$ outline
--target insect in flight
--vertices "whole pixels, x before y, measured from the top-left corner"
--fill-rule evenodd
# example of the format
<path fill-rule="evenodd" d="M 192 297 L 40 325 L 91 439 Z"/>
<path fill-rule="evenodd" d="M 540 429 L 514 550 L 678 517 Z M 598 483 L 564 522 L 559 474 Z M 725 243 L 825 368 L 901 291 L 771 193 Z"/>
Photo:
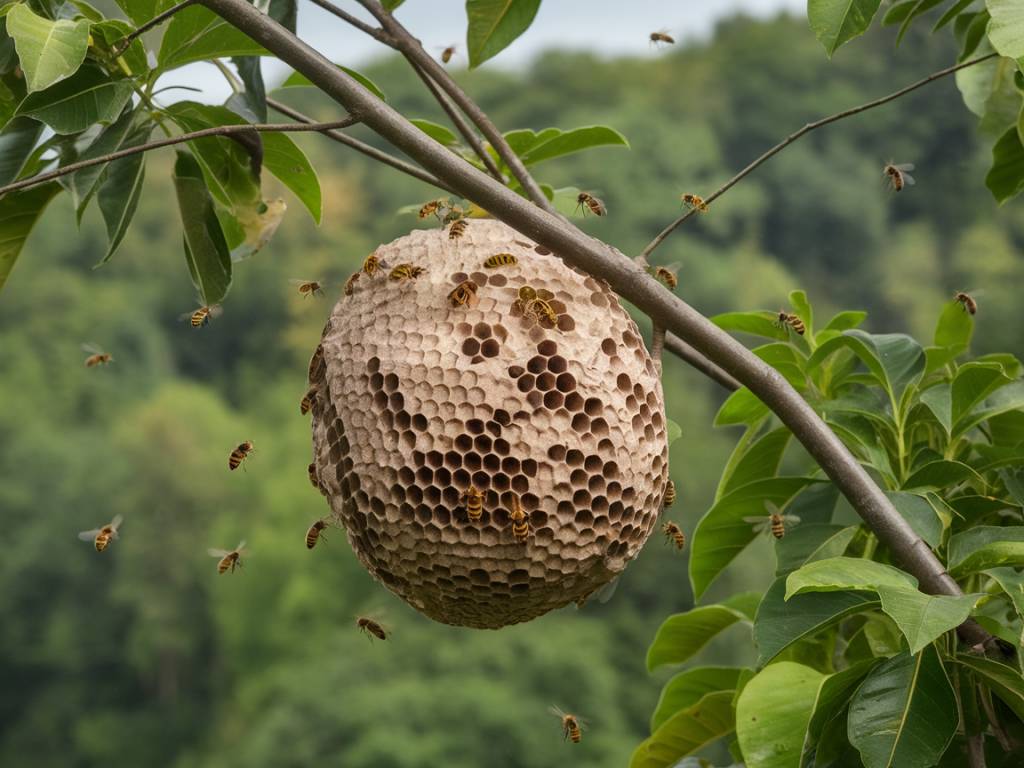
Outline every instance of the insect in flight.
<path fill-rule="evenodd" d="M 656 32 L 652 32 L 649 36 L 650 43 L 655 45 L 664 44 L 674 44 L 675 42 L 674 38 L 668 34 L 667 30 L 661 30 Z"/>
<path fill-rule="evenodd" d="M 658 266 L 652 268 L 652 274 L 670 290 L 674 290 L 678 284 L 678 279 L 677 275 L 680 265 L 679 261 L 667 266 Z"/>
<path fill-rule="evenodd" d="M 307 415 L 315 403 L 318 390 L 318 386 L 312 385 L 300 401 L 300 411 L 301 415 Z"/>
<path fill-rule="evenodd" d="M 290 283 L 297 286 L 298 293 L 303 297 L 318 296 L 323 296 L 322 285 L 320 281 L 314 280 L 290 279 Z"/>
<path fill-rule="evenodd" d="M 790 313 L 780 310 L 777 315 L 776 322 L 776 326 L 782 328 L 789 327 L 797 334 L 803 336 L 806 331 L 806 327 L 803 321 L 796 314 Z"/>
<path fill-rule="evenodd" d="M 322 518 L 314 522 L 306 532 L 305 541 L 307 549 L 313 549 L 319 539 L 326 541 L 326 537 L 321 533 L 326 527 L 326 523 Z"/>
<path fill-rule="evenodd" d="M 893 191 L 898 192 L 902 191 L 907 186 L 911 186 L 915 184 L 913 177 L 908 173 L 916 167 L 912 164 L 895 164 L 891 162 L 884 166 L 883 173 Z"/>
<path fill-rule="evenodd" d="M 705 213 L 708 211 L 709 205 L 701 196 L 690 193 L 684 193 L 680 198 L 682 205 L 700 213 Z"/>
<path fill-rule="evenodd" d="M 123 520 L 122 515 L 117 515 L 112 521 L 100 528 L 81 532 L 78 535 L 80 540 L 87 541 L 93 541 L 95 548 L 97 552 L 102 552 L 108 547 L 112 540 L 118 538 L 118 530 Z"/>
<path fill-rule="evenodd" d="M 423 219 L 431 215 L 440 218 L 440 212 L 446 208 L 451 208 L 450 200 L 442 198 L 430 201 L 423 205 L 418 212 L 418 218 Z"/>
<path fill-rule="evenodd" d="M 525 543 L 528 539 L 530 527 L 527 516 L 521 507 L 519 500 L 517 496 L 513 496 L 510 514 L 510 519 L 512 523 L 512 533 L 518 543 Z"/>
<path fill-rule="evenodd" d="M 363 616 L 356 617 L 356 626 L 367 635 L 369 639 L 371 635 L 381 640 L 386 640 L 390 632 L 377 621 L 371 618 Z"/>
<path fill-rule="evenodd" d="M 228 463 L 229 469 L 233 471 L 239 467 L 243 462 L 254 450 L 254 444 L 250 441 L 245 441 L 236 447 L 230 454 Z"/>
<path fill-rule="evenodd" d="M 210 320 L 219 316 L 223 310 L 219 305 L 207 306 L 204 305 L 191 312 L 183 313 L 178 319 L 188 319 L 193 328 L 201 328 L 208 324 Z"/>
<path fill-rule="evenodd" d="M 112 355 L 102 350 L 96 345 L 92 343 L 82 344 L 82 350 L 90 354 L 84 361 L 85 367 L 89 368 L 108 364 L 113 361 Z"/>
<path fill-rule="evenodd" d="M 676 523 L 670 521 L 663 523 L 662 531 L 668 542 L 673 543 L 678 550 L 682 550 L 686 542 L 686 538 L 684 533 Z"/>
<path fill-rule="evenodd" d="M 393 281 L 399 281 L 409 279 L 415 280 L 426 270 L 422 267 L 407 263 L 403 263 L 396 266 L 389 274 L 389 279 Z"/>
<path fill-rule="evenodd" d="M 773 505 L 768 503 L 770 515 L 764 516 L 756 516 L 744 517 L 743 521 L 754 525 L 755 532 L 769 532 L 775 539 L 782 539 L 785 535 L 787 528 L 799 524 L 800 518 L 796 516 L 782 513 Z"/>
<path fill-rule="evenodd" d="M 483 263 L 484 268 L 497 268 L 503 266 L 511 266 L 518 263 L 517 257 L 509 253 L 499 253 L 488 257 Z"/>
<path fill-rule="evenodd" d="M 667 508 L 672 506 L 676 500 L 676 491 L 673 479 L 669 479 L 667 482 L 665 492 L 663 499 L 663 507 Z"/>
<path fill-rule="evenodd" d="M 969 294 L 963 291 L 955 293 L 954 300 L 962 305 L 963 310 L 971 315 L 975 315 L 977 311 L 977 301 Z"/>
<path fill-rule="evenodd" d="M 468 223 L 466 219 L 462 218 L 455 219 L 457 220 L 452 221 L 449 230 L 449 239 L 454 240 L 462 237 L 468 227 Z"/>
<path fill-rule="evenodd" d="M 378 272 L 382 265 L 379 258 L 376 254 L 372 254 L 363 261 L 362 270 L 367 276 L 372 277 Z"/>
<path fill-rule="evenodd" d="M 574 743 L 580 743 L 581 739 L 581 733 L 586 727 L 586 721 L 575 715 L 567 713 L 554 705 L 548 708 L 552 714 L 560 719 L 562 726 L 564 740 L 570 740 Z"/>
<path fill-rule="evenodd" d="M 581 191 L 577 197 L 577 211 L 581 210 L 585 216 L 588 210 L 596 216 L 605 216 L 607 211 L 603 201 L 589 193 Z"/>
<path fill-rule="evenodd" d="M 355 271 L 346 281 L 343 290 L 345 296 L 351 296 L 354 291 L 355 284 L 362 273 L 361 271 Z"/>
<path fill-rule="evenodd" d="M 457 52 L 457 45 L 449 45 L 443 49 L 440 56 L 442 63 L 448 64 Z"/>
<path fill-rule="evenodd" d="M 448 296 L 448 301 L 453 308 L 464 306 L 471 309 L 477 305 L 479 301 L 477 294 L 478 286 L 474 281 L 466 280 L 458 284 L 455 289 L 450 292 Z"/>
<path fill-rule="evenodd" d="M 467 514 L 469 520 L 473 522 L 479 521 L 482 517 L 484 496 L 474 485 L 470 485 L 468 489 L 462 493 L 460 500 L 465 506 Z"/>
<path fill-rule="evenodd" d="M 241 556 L 246 542 L 243 539 L 232 551 L 212 548 L 208 549 L 208 554 L 213 557 L 220 558 L 217 567 L 218 574 L 223 574 L 229 570 L 234 572 L 235 568 L 242 568 Z"/>

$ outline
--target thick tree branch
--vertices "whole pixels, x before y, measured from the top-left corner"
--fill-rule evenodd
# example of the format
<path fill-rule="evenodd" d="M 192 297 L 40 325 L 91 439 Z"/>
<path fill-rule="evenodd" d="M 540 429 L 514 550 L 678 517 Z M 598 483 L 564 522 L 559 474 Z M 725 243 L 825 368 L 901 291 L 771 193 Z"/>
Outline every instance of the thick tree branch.
<path fill-rule="evenodd" d="M 333 129 L 324 128 L 317 131 L 335 141 L 351 148 L 379 162 L 444 191 L 454 195 L 459 195 L 456 191 L 417 166 L 388 154 L 366 143 Z M 270 108 L 303 124 L 315 124 L 315 120 L 283 103 L 267 97 L 266 103 Z"/>
<path fill-rule="evenodd" d="M 710 195 L 703 200 L 709 204 L 721 196 L 738 182 L 780 151 L 810 132 L 824 126 L 886 104 L 930 83 L 961 70 L 998 56 L 998 53 L 992 53 L 935 72 L 924 78 L 881 98 L 842 111 L 807 124 L 762 154 Z M 700 211 L 696 208 L 692 208 L 672 222 L 649 243 L 637 258 L 637 263 L 643 265 L 647 263 L 647 257 L 682 223 Z"/>
<path fill-rule="evenodd" d="M 114 58 L 122 55 L 129 47 L 134 40 L 165 21 L 179 12 L 190 6 L 195 4 L 198 0 L 182 0 L 182 1 L 156 16 L 128 34 L 117 45 L 111 52 Z"/>
<path fill-rule="evenodd" d="M 538 206 L 552 214 L 556 213 L 554 208 L 518 156 L 511 149 L 501 133 L 486 114 L 460 87 L 445 68 L 426 52 L 418 40 L 410 33 L 376 0 L 358 0 L 378 21 L 393 41 L 392 46 L 439 85 L 483 134 L 529 198 Z"/>
<path fill-rule="evenodd" d="M 202 138 L 216 136 L 227 137 L 254 132 L 296 132 L 319 131 L 348 127 L 360 121 L 357 117 L 351 116 L 343 120 L 325 123 L 246 124 L 223 126 L 216 126 L 158 140 L 116 151 L 108 154 L 66 165 L 53 171 L 31 177 L 0 187 L 0 197 L 7 193 L 35 186 L 76 172 L 91 167 L 104 164 L 137 154 Z"/>
<path fill-rule="evenodd" d="M 961 588 L 844 445 L 784 377 L 621 254 L 584 233 L 566 221 L 530 203 L 441 146 L 332 63 L 245 0 L 200 0 L 204 5 L 275 54 L 351 112 L 361 115 L 363 123 L 466 197 L 517 230 L 560 255 L 568 263 L 608 282 L 615 291 L 638 307 L 660 325 L 677 334 L 759 397 L 795 435 L 879 538 L 925 590 L 933 594 L 962 595 Z M 970 644 L 983 643 L 990 638 L 976 623 L 961 626 L 961 634 Z"/>

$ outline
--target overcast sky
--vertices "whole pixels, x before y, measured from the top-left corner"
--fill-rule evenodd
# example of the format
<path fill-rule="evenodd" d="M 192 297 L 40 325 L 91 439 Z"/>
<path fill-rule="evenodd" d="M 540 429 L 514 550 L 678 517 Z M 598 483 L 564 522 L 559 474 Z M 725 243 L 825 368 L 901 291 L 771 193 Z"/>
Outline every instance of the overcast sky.
<path fill-rule="evenodd" d="M 597 50 L 609 55 L 658 55 L 649 44 L 648 36 L 651 31 L 666 30 L 678 40 L 708 36 L 716 20 L 740 11 L 759 16 L 769 16 L 786 9 L 797 14 L 805 14 L 806 0 L 545 0 L 530 29 L 513 44 L 487 63 L 487 67 L 517 68 L 539 52 L 552 47 Z M 302 2 L 299 14 L 299 33 L 308 42 L 335 62 L 355 67 L 382 52 L 380 44 L 308 2 Z M 407 0 L 396 12 L 396 16 L 432 51 L 454 44 L 464 47 L 466 23 L 464 0 Z M 161 84 L 180 83 L 202 87 L 205 92 L 202 100 L 220 103 L 228 96 L 228 90 L 210 65 L 198 64 L 182 69 L 163 80 Z M 269 86 L 283 78 L 288 70 L 282 65 L 264 60 L 264 72 Z M 340 7 L 369 20 L 358 4 L 349 0 L 334 0 Z M 466 66 L 465 56 L 461 56 L 452 64 Z M 182 98 L 196 98 L 183 92 Z"/>

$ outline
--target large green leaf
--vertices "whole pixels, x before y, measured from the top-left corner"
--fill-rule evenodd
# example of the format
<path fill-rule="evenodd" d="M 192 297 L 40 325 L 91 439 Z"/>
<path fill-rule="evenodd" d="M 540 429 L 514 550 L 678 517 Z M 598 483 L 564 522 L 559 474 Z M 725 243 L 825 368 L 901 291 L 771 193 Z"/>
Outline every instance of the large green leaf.
<path fill-rule="evenodd" d="M 629 147 L 628 141 L 621 133 L 607 126 L 598 126 L 579 128 L 559 133 L 546 141 L 539 142 L 521 156 L 524 164 L 531 165 L 560 156 L 599 146 L 622 146 Z"/>
<path fill-rule="evenodd" d="M 948 549 L 948 569 L 954 577 L 1002 566 L 1024 567 L 1024 526 L 977 526 L 950 537 Z"/>
<path fill-rule="evenodd" d="M 653 641 L 647 652 L 646 663 L 649 671 L 661 665 L 682 663 L 691 657 L 716 635 L 737 622 L 752 622 L 760 596 L 756 593 L 739 593 L 721 604 L 695 607 L 688 611 L 668 617 L 659 628 Z"/>
<path fill-rule="evenodd" d="M 850 741 L 858 750 L 866 768 L 929 768 L 937 763 L 955 733 L 959 720 L 955 695 L 934 647 L 929 646 L 916 656 L 904 652 L 884 662 L 871 671 L 855 694 L 850 706 L 848 733 Z"/>
<path fill-rule="evenodd" d="M 736 690 L 741 673 L 750 671 L 736 667 L 699 667 L 681 672 L 671 678 L 664 687 L 651 719 L 650 728 L 652 733 L 678 711 L 691 707 L 707 694 L 722 691 L 731 691 Z"/>
<path fill-rule="evenodd" d="M 640 744 L 634 752 L 630 762 L 630 768 L 667 768 L 674 765 L 682 758 L 695 752 L 732 732 L 735 726 L 733 707 L 733 691 L 721 691 L 705 695 L 698 703 L 678 712 L 662 724 L 653 735 Z"/>
<path fill-rule="evenodd" d="M 268 54 L 263 48 L 243 33 L 211 11 L 198 5 L 194 5 L 175 14 L 169 24 L 162 40 L 158 60 L 159 69 L 165 71 L 193 62 L 216 58 L 224 58 L 236 56 L 256 56 Z"/>
<path fill-rule="evenodd" d="M 910 652 L 915 654 L 946 632 L 955 628 L 966 620 L 978 599 L 979 595 L 965 595 L 957 597 L 940 595 L 927 595 L 915 589 L 878 585 L 877 590 L 883 611 L 892 618 L 908 641 Z"/>
<path fill-rule="evenodd" d="M 914 532 L 933 548 L 940 545 L 944 529 L 944 523 L 928 500 L 916 494 L 901 492 L 887 492 L 886 494 L 901 515 L 910 525 Z"/>
<path fill-rule="evenodd" d="M 843 555 L 858 531 L 858 526 L 846 526 L 827 524 L 812 524 L 802 523 L 786 533 L 785 537 L 775 543 L 777 565 L 776 576 L 785 575 L 808 562 L 835 557 Z"/>
<path fill-rule="evenodd" d="M 117 120 L 102 131 L 90 145 L 79 154 L 77 160 L 87 160 L 103 156 L 122 149 L 132 130 L 136 115 L 132 110 L 125 110 Z M 71 194 L 79 223 L 89 203 L 103 179 L 108 164 L 104 163 L 84 169 L 66 177 L 66 186 Z"/>
<path fill-rule="evenodd" d="M 849 591 L 808 593 L 785 599 L 786 577 L 780 577 L 772 584 L 759 605 L 754 624 L 754 638 L 758 651 L 758 665 L 763 666 L 792 644 L 806 637 L 811 636 L 851 615 L 875 608 L 880 604 L 874 593 Z"/>
<path fill-rule="evenodd" d="M 36 119 L 46 124 L 59 134 L 71 134 L 81 132 L 96 123 L 108 124 L 113 122 L 119 117 L 132 95 L 132 83 L 127 80 L 113 80 L 100 68 L 87 65 L 79 69 L 73 76 L 63 80 L 45 90 L 32 93 L 19 105 L 17 113 Z"/>
<path fill-rule="evenodd" d="M 16 179 L 22 170 L 43 130 L 43 126 L 37 121 L 27 118 L 16 118 L 6 125 L 0 133 L 0 185 L 5 185 Z"/>
<path fill-rule="evenodd" d="M 318 177 L 307 157 L 291 138 L 282 133 L 268 133 L 263 135 L 264 156 L 263 161 L 264 167 L 289 188 L 302 202 L 318 225 L 321 221 L 322 209 L 321 189 Z"/>
<path fill-rule="evenodd" d="M 214 208 L 213 200 L 204 182 L 203 173 L 197 161 L 188 153 L 179 151 L 174 171 L 174 183 L 183 224 L 186 258 L 193 281 L 199 291 L 205 305 L 212 306 L 222 301 L 230 286 L 232 268 L 229 250 Z"/>
<path fill-rule="evenodd" d="M 540 6 L 540 0 L 466 0 L 466 11 L 468 20 L 467 45 L 470 68 L 475 68 L 504 49 L 529 28 Z"/>
<path fill-rule="evenodd" d="M 337 64 L 338 68 L 360 83 L 365 88 L 382 100 L 386 101 L 385 93 L 371 80 L 357 71 Z M 299 87 L 313 87 L 313 83 L 302 73 L 295 71 L 284 80 L 278 88 L 281 89 Z"/>
<path fill-rule="evenodd" d="M 90 31 L 96 42 L 97 50 L 106 53 L 110 53 L 121 45 L 123 41 L 134 29 L 133 25 L 122 19 L 106 19 L 99 23 L 93 24 Z M 122 73 L 131 76 L 138 76 L 146 74 L 149 70 L 149 62 L 146 49 L 140 38 L 135 38 L 125 50 L 115 59 L 115 64 Z"/>
<path fill-rule="evenodd" d="M 923 391 L 919 395 L 920 402 L 926 407 L 945 430 L 948 436 L 952 429 L 952 396 L 950 384 L 944 381 Z"/>
<path fill-rule="evenodd" d="M 866 31 L 880 4 L 880 0 L 808 0 L 808 16 L 811 27 L 815 35 L 825 48 L 829 58 L 842 45 Z"/>
<path fill-rule="evenodd" d="M 981 423 L 1008 412 L 1024 409 L 1024 381 L 1017 380 L 1000 388 L 982 403 L 976 407 L 954 424 L 953 435 L 961 435 Z"/>
<path fill-rule="evenodd" d="M 109 166 L 97 194 L 98 205 L 105 223 L 108 237 L 108 248 L 100 264 L 106 263 L 118 248 L 126 233 L 136 210 L 143 186 L 145 171 L 145 153 L 139 153 L 113 162 Z M 147 124 L 132 134 L 124 144 L 125 147 L 136 146 L 146 143 L 149 138 L 151 125 Z"/>
<path fill-rule="evenodd" d="M 746 387 L 742 387 L 728 396 L 716 415 L 714 422 L 714 426 L 725 426 L 741 424 L 750 425 L 758 422 L 769 413 L 768 407 Z"/>
<path fill-rule="evenodd" d="M 740 695 L 736 705 L 736 731 L 747 768 L 799 768 L 807 732 L 818 694 L 825 676 L 810 667 L 782 660 L 767 667 L 750 680 Z"/>
<path fill-rule="evenodd" d="M 1018 130 L 1018 126 L 1012 126 L 997 140 L 992 149 L 992 165 L 985 178 L 986 185 L 997 201 L 1001 204 L 1014 197 L 1024 188 L 1024 150 Z"/>
<path fill-rule="evenodd" d="M 1024 720 L 1024 679 L 1018 670 L 987 658 L 963 654 L 956 657 L 955 661 L 975 672 L 1021 720 Z"/>
<path fill-rule="evenodd" d="M 984 481 L 977 472 L 968 465 L 961 462 L 945 460 L 937 460 L 926 464 L 914 472 L 903 484 L 903 489 L 938 490 L 965 482 L 974 482 L 984 488 Z"/>
<path fill-rule="evenodd" d="M 699 598 L 718 575 L 757 535 L 750 523 L 744 521 L 743 517 L 767 515 L 766 502 L 782 507 L 791 498 L 809 485 L 821 481 L 815 478 L 799 477 L 776 477 L 753 482 L 737 488 L 716 501 L 699 522 L 693 537 L 689 567 L 694 594 Z"/>
<path fill-rule="evenodd" d="M 808 371 L 812 371 L 831 355 L 841 349 L 848 348 L 862 361 L 876 379 L 886 390 L 894 402 L 899 402 L 906 386 L 919 378 L 924 373 L 925 361 L 924 351 L 915 339 L 904 334 L 891 334 L 873 335 L 854 328 L 827 341 L 814 352 L 807 364 Z"/>
<path fill-rule="evenodd" d="M 0 198 L 0 290 L 1 292 L 19 255 L 33 227 L 47 205 L 62 188 L 55 182 L 51 182 L 24 190 L 9 193 Z"/>
<path fill-rule="evenodd" d="M 90 23 L 86 20 L 74 21 L 65 20 L 51 21 L 32 12 L 27 4 L 20 3 L 12 7 L 6 18 L 7 31 L 14 41 L 29 93 L 42 90 L 74 74 L 82 64 L 87 53 Z"/>
<path fill-rule="evenodd" d="M 952 405 L 952 415 L 954 423 L 959 422 L 978 405 L 998 389 L 1012 382 L 1011 378 L 1005 374 L 1002 366 L 996 363 L 986 363 L 970 362 L 959 367 L 951 385 Z"/>
<path fill-rule="evenodd" d="M 997 51 L 1004 56 L 1014 59 L 1024 58 L 1024 5 L 1018 0 L 986 0 L 986 6 L 991 16 L 991 20 L 988 26 L 988 38 Z"/>
<path fill-rule="evenodd" d="M 786 599 L 807 592 L 820 592 L 858 590 L 877 590 L 880 586 L 907 587 L 914 589 L 918 586 L 915 578 L 903 571 L 876 561 L 861 558 L 835 557 L 809 563 L 788 575 L 786 582 Z"/>
<path fill-rule="evenodd" d="M 825 729 L 826 724 L 835 717 L 844 713 L 847 704 L 862 680 L 878 662 L 874 659 L 867 659 L 851 665 L 845 669 L 828 676 L 823 682 L 818 692 L 811 721 L 808 725 L 804 748 L 805 754 L 817 749 Z"/>

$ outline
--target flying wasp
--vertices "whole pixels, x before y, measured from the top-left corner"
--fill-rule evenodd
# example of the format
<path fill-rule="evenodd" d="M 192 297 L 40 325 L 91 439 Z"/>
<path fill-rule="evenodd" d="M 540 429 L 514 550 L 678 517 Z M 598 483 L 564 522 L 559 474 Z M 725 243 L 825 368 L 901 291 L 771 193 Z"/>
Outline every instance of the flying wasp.
<path fill-rule="evenodd" d="M 911 186 L 915 184 L 913 177 L 908 173 L 916 167 L 912 164 L 895 164 L 891 162 L 884 166 L 883 171 L 883 175 L 887 180 L 891 189 L 896 192 L 900 192 L 907 186 Z"/>
<path fill-rule="evenodd" d="M 368 617 L 360 616 L 356 618 L 356 626 L 370 637 L 371 635 L 381 640 L 386 640 L 389 633 L 380 623 L 375 620 Z"/>
<path fill-rule="evenodd" d="M 673 480 L 669 479 L 667 482 L 665 492 L 663 499 L 663 507 L 667 508 L 672 506 L 676 500 L 676 489 Z"/>
<path fill-rule="evenodd" d="M 699 212 L 700 213 L 705 213 L 708 211 L 709 205 L 701 196 L 690 193 L 685 193 L 680 197 L 682 205 Z"/>
<path fill-rule="evenodd" d="M 428 202 L 421 207 L 418 213 L 418 218 L 423 219 L 431 215 L 440 219 L 440 211 L 451 206 L 450 200 L 444 198 L 433 200 Z"/>
<path fill-rule="evenodd" d="M 954 301 L 959 302 L 962 306 L 963 310 L 971 315 L 975 315 L 977 311 L 977 302 L 972 296 L 965 292 L 957 292 L 954 297 Z M 88 360 L 86 364 L 88 365 Z"/>
<path fill-rule="evenodd" d="M 89 368 L 108 364 L 114 360 L 111 354 L 103 351 L 96 345 L 92 343 L 82 344 L 82 350 L 90 354 L 84 361 L 85 367 Z"/>
<path fill-rule="evenodd" d="M 423 267 L 418 266 L 408 263 L 404 263 L 396 266 L 389 274 L 389 279 L 393 281 L 399 281 L 409 279 L 413 280 L 419 277 L 425 271 Z"/>
<path fill-rule="evenodd" d="M 290 283 L 297 286 L 298 293 L 303 297 L 318 296 L 323 296 L 322 284 L 318 281 L 314 280 L 290 279 Z"/>
<path fill-rule="evenodd" d="M 665 44 L 675 44 L 675 39 L 667 33 L 667 30 L 662 30 L 650 33 L 649 38 L 649 42 L 654 45 Z"/>
<path fill-rule="evenodd" d="M 518 261 L 517 257 L 509 253 L 499 253 L 488 257 L 483 263 L 484 268 L 497 268 L 503 266 L 509 266 L 516 265 Z"/>
<path fill-rule="evenodd" d="M 675 290 L 678 284 L 678 279 L 677 275 L 680 265 L 679 261 L 670 265 L 653 267 L 651 271 L 654 276 L 667 287 L 671 290 Z"/>
<path fill-rule="evenodd" d="M 307 549 L 313 549 L 319 539 L 327 540 L 322 534 L 322 531 L 326 528 L 326 524 L 323 519 L 319 519 L 312 524 L 306 532 L 305 541 Z"/>
<path fill-rule="evenodd" d="M 459 218 L 453 221 L 452 220 L 449 230 L 449 239 L 453 240 L 461 238 L 464 234 L 468 226 L 468 221 L 463 218 Z"/>
<path fill-rule="evenodd" d="M 468 489 L 462 493 L 460 500 L 465 506 L 468 518 L 472 522 L 477 522 L 482 518 L 484 495 L 475 486 L 470 485 Z"/>
<path fill-rule="evenodd" d="M 560 719 L 563 731 L 563 738 L 578 744 L 581 740 L 581 732 L 586 728 L 586 721 L 575 715 L 566 713 L 556 706 L 552 706 L 548 708 L 552 714 Z"/>
<path fill-rule="evenodd" d="M 100 528 L 81 532 L 78 535 L 79 539 L 86 541 L 93 541 L 95 548 L 97 552 L 102 552 L 108 547 L 112 540 L 118 538 L 118 530 L 123 520 L 122 515 L 117 515 L 112 521 Z"/>
<path fill-rule="evenodd" d="M 667 541 L 673 543 L 678 550 L 682 550 L 686 542 L 686 538 L 684 533 L 676 523 L 670 521 L 663 523 L 662 532 L 665 536 Z"/>
<path fill-rule="evenodd" d="M 242 463 L 254 450 L 254 444 L 250 441 L 245 441 L 236 447 L 230 454 L 228 463 L 229 469 L 233 471 L 239 467 Z"/>
<path fill-rule="evenodd" d="M 799 335 L 803 336 L 806 331 L 806 327 L 803 321 L 796 314 L 790 313 L 780 310 L 777 315 L 776 326 L 782 328 L 787 326 Z"/>
<path fill-rule="evenodd" d="M 518 543 L 527 543 L 530 528 L 528 519 L 525 513 L 522 509 L 517 496 L 513 496 L 510 515 L 510 519 L 512 523 L 512 533 Z"/>
<path fill-rule="evenodd" d="M 219 316 L 223 310 L 218 304 L 211 306 L 202 306 L 191 312 L 183 313 L 179 319 L 189 319 L 190 323 L 193 328 L 199 328 L 208 324 L 210 320 Z"/>
<path fill-rule="evenodd" d="M 782 539 L 785 535 L 787 528 L 799 524 L 800 518 L 796 516 L 782 513 L 773 505 L 768 503 L 770 515 L 764 516 L 743 517 L 743 521 L 754 525 L 754 529 L 756 533 L 769 532 L 775 539 Z"/>
<path fill-rule="evenodd" d="M 246 542 L 243 539 L 234 549 L 229 551 L 225 550 L 212 548 L 208 549 L 208 554 L 213 557 L 220 558 L 217 567 L 218 574 L 223 574 L 229 570 L 234 572 L 235 568 L 242 568 L 241 556 Z"/>
<path fill-rule="evenodd" d="M 449 45 L 442 50 L 440 57 L 443 64 L 448 64 L 457 52 L 457 45 Z"/>
<path fill-rule="evenodd" d="M 600 199 L 587 192 L 580 192 L 577 197 L 577 211 L 581 210 L 585 216 L 588 210 L 596 216 L 605 216 L 607 212 L 605 205 Z"/>
<path fill-rule="evenodd" d="M 464 306 L 470 309 L 474 308 L 478 304 L 479 300 L 477 294 L 478 286 L 473 280 L 466 280 L 458 284 L 455 289 L 450 292 L 448 296 L 448 301 L 453 308 Z"/>

